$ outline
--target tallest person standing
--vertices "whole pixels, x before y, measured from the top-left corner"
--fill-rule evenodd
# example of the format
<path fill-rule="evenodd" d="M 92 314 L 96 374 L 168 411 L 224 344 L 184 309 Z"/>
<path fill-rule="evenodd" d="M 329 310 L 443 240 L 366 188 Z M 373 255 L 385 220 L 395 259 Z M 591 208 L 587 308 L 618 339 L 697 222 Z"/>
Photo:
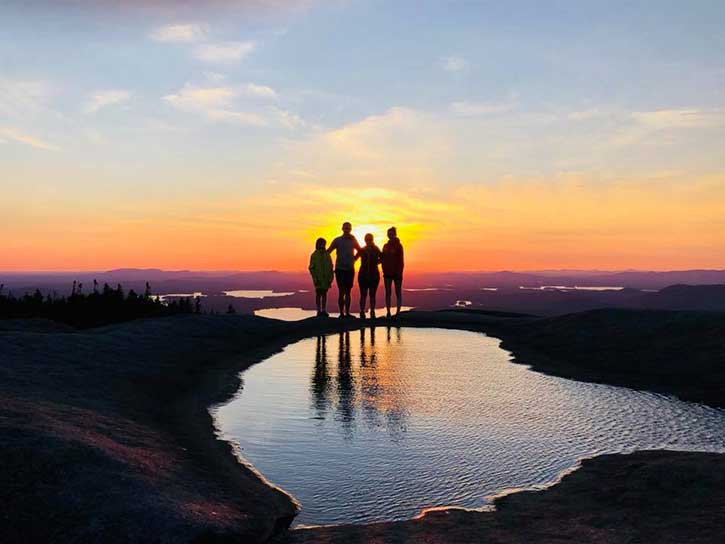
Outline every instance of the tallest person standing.
<path fill-rule="evenodd" d="M 390 227 L 387 232 L 389 241 L 383 246 L 382 255 L 382 265 L 386 299 L 387 317 L 391 318 L 391 289 L 393 285 L 395 286 L 397 310 L 395 316 L 397 317 L 401 310 L 402 300 L 402 287 L 404 263 L 404 252 L 403 247 L 397 235 L 397 231 L 396 227 Z"/>
<path fill-rule="evenodd" d="M 351 292 L 354 281 L 354 265 L 356 257 L 356 252 L 360 250 L 360 246 L 358 242 L 351 232 L 352 228 L 351 223 L 345 222 L 342 226 L 343 234 L 334 239 L 327 250 L 330 253 L 336 250 L 335 277 L 339 292 L 338 303 L 340 311 L 340 318 L 352 317 L 350 313 L 351 297 Z"/>

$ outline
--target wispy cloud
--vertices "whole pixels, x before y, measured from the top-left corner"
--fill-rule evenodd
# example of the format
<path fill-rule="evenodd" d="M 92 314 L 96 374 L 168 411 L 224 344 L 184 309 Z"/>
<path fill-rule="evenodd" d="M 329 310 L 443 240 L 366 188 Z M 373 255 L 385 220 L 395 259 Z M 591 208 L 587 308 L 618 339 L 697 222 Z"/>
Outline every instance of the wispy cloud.
<path fill-rule="evenodd" d="M 667 109 L 661 110 L 642 112 L 636 112 L 632 114 L 632 118 L 639 124 L 655 129 L 674 128 L 700 128 L 716 126 L 725 124 L 725 111 L 719 110 L 679 109 Z"/>
<path fill-rule="evenodd" d="M 14 128 L 8 127 L 0 127 L 0 143 L 7 141 L 12 141 L 30 146 L 36 149 L 45 150 L 58 150 L 59 148 L 40 139 L 32 136 Z"/>
<path fill-rule="evenodd" d="M 132 95 L 128 90 L 116 90 L 108 90 L 98 91 L 90 96 L 84 110 L 88 114 L 93 114 L 106 107 L 122 103 L 128 101 Z"/>
<path fill-rule="evenodd" d="M 201 24 L 175 24 L 171 25 L 167 25 L 157 28 L 148 35 L 152 40 L 160 42 L 181 43 L 189 43 L 203 40 L 207 35 L 209 26 Z"/>
<path fill-rule="evenodd" d="M 456 115 L 465 116 L 476 116 L 487 115 L 509 111 L 514 108 L 514 104 L 510 102 L 501 103 L 487 102 L 457 101 L 452 103 L 450 106 L 451 111 Z"/>
<path fill-rule="evenodd" d="M 259 106 L 259 100 L 266 101 L 277 99 L 278 95 L 276 91 L 268 86 L 252 83 L 233 86 L 201 87 L 187 83 L 184 87 L 175 93 L 162 97 L 165 101 L 177 109 L 201 115 L 212 121 L 223 122 L 255 126 L 276 125 L 291 129 L 304 126 L 304 121 L 297 115 L 273 106 Z M 257 105 L 256 111 L 245 111 L 239 106 L 245 99 Z"/>
<path fill-rule="evenodd" d="M 176 93 L 163 97 L 166 101 L 181 109 L 199 109 L 227 107 L 237 98 L 243 96 L 267 99 L 273 99 L 277 97 L 276 91 L 268 86 L 252 83 L 230 86 L 201 87 L 188 83 Z"/>
<path fill-rule="evenodd" d="M 37 114 L 44 110 L 50 92 L 49 85 L 43 81 L 4 79 L 0 78 L 0 115 L 10 118 L 15 117 L 27 118 L 28 116 Z"/>
<path fill-rule="evenodd" d="M 275 108 L 273 110 L 273 115 L 279 124 L 289 129 L 296 129 L 305 127 L 308 124 L 298 115 L 283 109 Z"/>
<path fill-rule="evenodd" d="M 255 83 L 248 83 L 244 88 L 249 95 L 258 97 L 263 98 L 276 98 L 277 94 L 275 90 L 268 86 L 253 84 Z"/>
<path fill-rule="evenodd" d="M 453 73 L 461 72 L 465 70 L 469 65 L 468 61 L 464 58 L 459 56 L 448 56 L 440 59 L 439 63 L 442 68 L 446 71 Z"/>
<path fill-rule="evenodd" d="M 185 86 L 174 94 L 167 95 L 162 98 L 168 102 L 176 108 L 186 110 L 206 110 L 210 108 L 222 108 L 228 106 L 235 97 L 239 95 L 238 91 L 231 87 L 197 87 L 187 83 Z"/>
<path fill-rule="evenodd" d="M 233 42 L 211 43 L 199 45 L 194 51 L 193 56 L 198 60 L 211 63 L 220 63 L 237 61 L 242 59 L 252 53 L 256 46 L 255 42 L 249 41 L 242 42 Z"/>
<path fill-rule="evenodd" d="M 250 112 L 223 110 L 210 110 L 205 112 L 210 120 L 225 122 L 236 124 L 254 126 L 265 126 L 269 124 L 268 120 L 263 116 L 256 113 Z"/>

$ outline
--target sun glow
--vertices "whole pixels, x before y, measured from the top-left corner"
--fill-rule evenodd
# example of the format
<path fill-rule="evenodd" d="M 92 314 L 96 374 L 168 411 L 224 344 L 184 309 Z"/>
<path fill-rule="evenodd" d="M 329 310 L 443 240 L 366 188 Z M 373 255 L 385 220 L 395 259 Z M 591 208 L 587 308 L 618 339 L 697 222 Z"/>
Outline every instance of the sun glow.
<path fill-rule="evenodd" d="M 361 245 L 364 245 L 364 236 L 369 233 L 373 235 L 374 239 L 374 243 L 380 247 L 387 241 L 387 227 L 381 225 L 367 224 L 355 225 L 353 222 L 353 233 Z"/>

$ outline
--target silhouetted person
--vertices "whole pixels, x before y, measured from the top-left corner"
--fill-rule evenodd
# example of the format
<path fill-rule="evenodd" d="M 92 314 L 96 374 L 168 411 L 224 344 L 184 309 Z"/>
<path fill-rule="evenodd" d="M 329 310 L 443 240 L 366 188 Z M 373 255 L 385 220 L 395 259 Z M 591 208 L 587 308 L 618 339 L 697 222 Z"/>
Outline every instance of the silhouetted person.
<path fill-rule="evenodd" d="M 333 270 L 331 257 L 326 250 L 326 240 L 323 238 L 318 238 L 316 242 L 316 248 L 310 257 L 309 269 L 315 290 L 317 313 L 317 317 L 328 317 L 326 309 L 327 305 L 327 293 L 332 284 L 333 276 Z"/>
<path fill-rule="evenodd" d="M 342 226 L 343 234 L 334 239 L 327 250 L 330 253 L 336 250 L 335 275 L 339 294 L 338 303 L 340 311 L 340 318 L 353 317 L 350 315 L 351 291 L 354 281 L 354 264 L 356 256 L 356 251 L 360 251 L 360 246 L 357 240 L 351 233 L 352 228 L 351 223 L 345 222 Z"/>
<path fill-rule="evenodd" d="M 386 297 L 387 318 L 391 318 L 391 288 L 393 284 L 395 285 L 397 310 L 395 315 L 397 317 L 400 312 L 402 303 L 402 287 L 404 263 L 404 252 L 403 247 L 397 235 L 397 228 L 391 227 L 387 230 L 388 242 L 383 246 L 382 255 L 382 264 Z"/>
<path fill-rule="evenodd" d="M 375 320 L 376 298 L 376 294 L 380 279 L 379 265 L 382 258 L 382 252 L 374 243 L 374 236 L 369 233 L 365 235 L 365 246 L 360 249 L 357 255 L 360 259 L 361 263 L 358 275 L 358 283 L 360 290 L 360 318 L 364 320 L 365 316 L 366 300 L 369 295 L 370 305 L 370 318 Z"/>

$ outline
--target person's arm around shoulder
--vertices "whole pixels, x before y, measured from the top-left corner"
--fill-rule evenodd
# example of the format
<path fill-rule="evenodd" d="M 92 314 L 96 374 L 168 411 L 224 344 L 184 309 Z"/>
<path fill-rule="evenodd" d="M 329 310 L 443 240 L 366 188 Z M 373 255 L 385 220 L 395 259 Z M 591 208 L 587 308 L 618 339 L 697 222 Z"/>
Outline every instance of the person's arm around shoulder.
<path fill-rule="evenodd" d="M 339 238 L 335 238 L 330 244 L 326 251 L 329 254 L 333 253 L 331 252 L 337 249 L 338 239 Z"/>

